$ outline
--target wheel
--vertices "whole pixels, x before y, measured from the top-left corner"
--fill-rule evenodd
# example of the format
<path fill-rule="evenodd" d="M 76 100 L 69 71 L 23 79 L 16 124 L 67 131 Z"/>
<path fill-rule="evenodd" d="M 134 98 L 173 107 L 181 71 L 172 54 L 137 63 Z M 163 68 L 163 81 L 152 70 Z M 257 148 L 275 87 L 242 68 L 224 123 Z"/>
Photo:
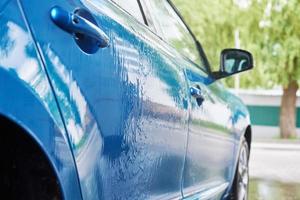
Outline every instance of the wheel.
<path fill-rule="evenodd" d="M 240 148 L 240 149 L 237 167 L 233 184 L 232 189 L 231 195 L 230 196 L 232 200 L 247 200 L 248 198 L 249 175 L 248 160 L 249 162 L 249 147 L 244 137 Z"/>

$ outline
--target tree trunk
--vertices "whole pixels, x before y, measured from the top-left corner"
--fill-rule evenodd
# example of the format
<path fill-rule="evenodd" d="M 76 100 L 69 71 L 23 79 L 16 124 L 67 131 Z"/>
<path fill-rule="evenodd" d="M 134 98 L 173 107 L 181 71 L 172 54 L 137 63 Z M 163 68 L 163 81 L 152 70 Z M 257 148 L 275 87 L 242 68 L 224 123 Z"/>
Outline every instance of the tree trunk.
<path fill-rule="evenodd" d="M 281 101 L 280 125 L 280 130 L 281 138 L 295 138 L 296 136 L 296 102 L 297 98 L 296 94 L 298 89 L 298 85 L 296 81 L 291 81 L 288 85 L 283 91 L 283 95 Z"/>

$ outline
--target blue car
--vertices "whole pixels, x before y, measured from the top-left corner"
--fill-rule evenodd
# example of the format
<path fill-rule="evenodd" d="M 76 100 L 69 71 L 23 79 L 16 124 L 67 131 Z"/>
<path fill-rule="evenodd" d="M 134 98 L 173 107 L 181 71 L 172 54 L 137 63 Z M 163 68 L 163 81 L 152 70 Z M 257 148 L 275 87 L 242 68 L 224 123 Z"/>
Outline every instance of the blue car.
<path fill-rule="evenodd" d="M 218 80 L 253 68 L 253 58 L 249 52 L 237 49 L 226 49 L 221 52 L 219 72 L 212 70 L 201 46 L 171 2 L 167 0 L 61 0 L 1 0 L 0 5 L 0 144 L 1 160 L 0 185 L 3 199 L 71 200 L 172 199 L 247 199 L 248 181 L 248 161 L 251 143 L 251 127 L 248 110 L 241 100 L 229 92 Z"/>

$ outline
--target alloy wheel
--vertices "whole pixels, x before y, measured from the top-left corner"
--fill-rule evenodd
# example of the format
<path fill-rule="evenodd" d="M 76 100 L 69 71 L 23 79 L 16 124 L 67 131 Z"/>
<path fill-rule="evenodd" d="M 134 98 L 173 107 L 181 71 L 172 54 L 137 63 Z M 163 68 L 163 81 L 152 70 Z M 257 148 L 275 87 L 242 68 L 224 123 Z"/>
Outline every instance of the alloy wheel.
<path fill-rule="evenodd" d="M 247 143 L 244 143 L 241 148 L 239 157 L 238 166 L 238 200 L 247 200 L 248 194 L 249 177 L 248 160 L 249 155 L 248 152 L 248 148 Z"/>

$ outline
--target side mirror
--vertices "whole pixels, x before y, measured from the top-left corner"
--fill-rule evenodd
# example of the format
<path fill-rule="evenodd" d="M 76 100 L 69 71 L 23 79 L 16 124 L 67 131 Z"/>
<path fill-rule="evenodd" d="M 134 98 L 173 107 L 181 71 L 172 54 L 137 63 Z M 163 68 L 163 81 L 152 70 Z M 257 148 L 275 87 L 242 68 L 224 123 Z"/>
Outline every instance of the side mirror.
<path fill-rule="evenodd" d="M 221 53 L 220 70 L 217 72 L 212 72 L 212 74 L 215 79 L 219 79 L 227 77 L 237 73 L 252 69 L 253 67 L 253 58 L 251 53 L 247 51 L 238 49 L 224 49 Z"/>

